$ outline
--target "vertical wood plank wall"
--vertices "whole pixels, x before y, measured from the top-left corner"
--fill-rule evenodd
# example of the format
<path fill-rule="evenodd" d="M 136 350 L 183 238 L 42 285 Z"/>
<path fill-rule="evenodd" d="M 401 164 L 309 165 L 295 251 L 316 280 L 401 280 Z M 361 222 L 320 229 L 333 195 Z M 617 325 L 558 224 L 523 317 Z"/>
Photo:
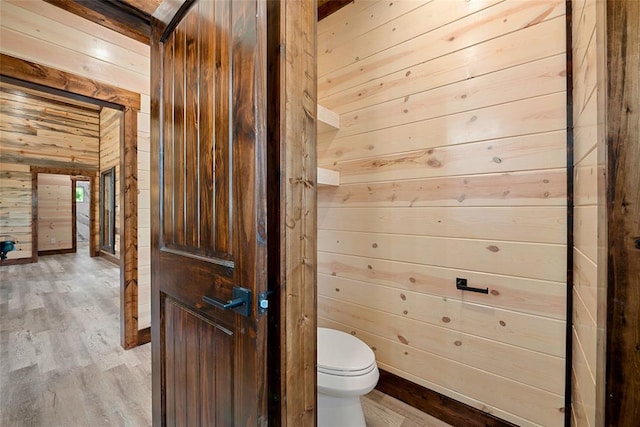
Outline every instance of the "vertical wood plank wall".
<path fill-rule="evenodd" d="M 13 0 L 3 0 L 0 4 L 1 19 L 0 24 L 0 52 L 127 89 L 141 94 L 142 107 L 138 114 L 138 181 L 139 187 L 138 210 L 138 252 L 139 324 L 141 328 L 149 325 L 150 276 L 149 259 L 150 239 L 148 166 L 149 160 L 149 66 L 149 46 L 117 33 L 44 2 Z"/>
<path fill-rule="evenodd" d="M 597 82 L 603 78 L 602 64 L 597 63 L 604 57 L 603 34 L 598 22 L 603 23 L 604 13 L 599 9 L 597 0 L 578 0 L 573 2 L 572 12 L 573 32 L 573 109 L 574 131 L 574 265 L 573 314 L 572 424 L 576 426 L 602 426 L 603 408 L 597 406 L 597 394 L 605 382 L 598 380 L 599 370 L 603 370 L 604 342 L 598 342 L 598 328 L 604 330 L 606 321 L 605 293 L 598 290 L 598 277 L 601 271 L 606 268 L 606 258 L 602 258 L 598 248 L 598 236 L 604 239 L 605 230 L 598 230 L 598 215 L 605 205 L 604 188 L 604 172 L 605 160 L 603 119 L 604 87 Z"/>
<path fill-rule="evenodd" d="M 98 171 L 99 131 L 99 117 L 97 109 L 89 109 L 39 98 L 30 92 L 23 92 L 13 85 L 1 84 L 0 89 L 0 161 L 2 201 L 0 205 L 0 234 L 9 234 L 17 240 L 16 250 L 8 254 L 8 259 L 28 258 L 32 257 L 32 191 L 30 166 L 79 169 Z M 46 229 L 41 228 L 42 236 L 38 250 L 71 249 L 70 235 L 63 238 L 64 243 L 60 241 L 59 228 L 62 216 L 53 222 L 49 222 Z M 44 221 L 51 219 L 46 202 L 39 214 Z M 70 205 L 66 215 L 70 219 L 71 213 Z"/>
<path fill-rule="evenodd" d="M 37 190 L 38 204 L 38 251 L 58 250 L 69 249 L 73 248 L 72 202 L 71 177 L 67 175 L 49 174 L 38 174 L 38 186 Z"/>
<path fill-rule="evenodd" d="M 100 173 L 104 172 L 115 167 L 115 229 L 115 257 L 119 258 L 121 241 L 120 234 L 121 227 L 120 220 L 121 215 L 119 214 L 122 202 L 120 195 L 120 141 L 122 133 L 122 111 L 109 108 L 103 108 L 100 113 Z"/>
<path fill-rule="evenodd" d="M 356 1 L 318 23 L 318 103 L 340 113 L 341 129 L 318 137 L 318 164 L 341 173 L 341 186 L 318 189 L 318 323 L 353 333 L 374 348 L 380 368 L 520 425 L 563 425 L 566 280 L 566 29 L 564 1 L 439 0 L 418 2 Z M 470 287 L 489 288 L 488 295 L 455 290 L 457 277 L 466 278 Z"/>

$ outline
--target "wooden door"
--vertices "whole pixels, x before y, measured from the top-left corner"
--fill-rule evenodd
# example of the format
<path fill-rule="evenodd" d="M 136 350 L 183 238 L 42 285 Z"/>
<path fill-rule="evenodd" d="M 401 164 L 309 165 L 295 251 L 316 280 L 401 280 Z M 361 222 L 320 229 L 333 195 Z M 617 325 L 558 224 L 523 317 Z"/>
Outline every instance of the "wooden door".
<path fill-rule="evenodd" d="M 258 313 L 258 294 L 267 290 L 266 181 L 266 51 L 265 1 L 197 0 L 184 2 L 165 1 L 165 16 L 152 21 L 152 123 L 154 144 L 152 206 L 152 315 L 154 425 L 201 426 L 247 426 L 266 425 L 267 400 L 266 361 L 266 315 Z M 233 299 L 238 288 L 250 293 L 250 301 L 236 310 L 215 307 L 215 300 L 223 303 Z"/>

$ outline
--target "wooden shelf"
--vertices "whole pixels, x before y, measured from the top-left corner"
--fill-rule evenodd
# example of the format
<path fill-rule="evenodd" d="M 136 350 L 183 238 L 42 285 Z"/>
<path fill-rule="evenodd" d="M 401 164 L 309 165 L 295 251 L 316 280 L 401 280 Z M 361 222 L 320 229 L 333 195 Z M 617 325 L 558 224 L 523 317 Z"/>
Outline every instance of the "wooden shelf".
<path fill-rule="evenodd" d="M 317 131 L 320 134 L 337 131 L 340 126 L 340 119 L 339 114 L 324 107 L 318 104 L 317 109 L 318 124 Z M 318 186 L 339 186 L 340 182 L 340 175 L 338 171 L 322 168 L 317 168 L 317 176 Z"/>
<path fill-rule="evenodd" d="M 317 130 L 318 134 L 330 132 L 338 130 L 340 126 L 340 118 L 339 114 L 322 106 L 319 103 L 317 106 L 317 113 L 318 123 Z"/>
<path fill-rule="evenodd" d="M 340 182 L 340 175 L 338 171 L 334 171 L 329 169 L 321 168 L 317 168 L 317 181 L 319 186 L 339 186 Z"/>

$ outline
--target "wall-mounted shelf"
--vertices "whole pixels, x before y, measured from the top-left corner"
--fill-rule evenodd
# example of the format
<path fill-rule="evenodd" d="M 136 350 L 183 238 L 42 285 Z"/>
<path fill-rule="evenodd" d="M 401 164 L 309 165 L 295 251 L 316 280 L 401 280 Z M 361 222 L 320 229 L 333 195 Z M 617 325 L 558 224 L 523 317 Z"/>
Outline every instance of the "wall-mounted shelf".
<path fill-rule="evenodd" d="M 322 168 L 317 168 L 317 181 L 319 186 L 339 186 L 340 182 L 340 175 L 338 171 Z"/>
<path fill-rule="evenodd" d="M 340 126 L 340 118 L 339 114 L 318 104 L 317 109 L 318 124 L 317 131 L 320 134 L 331 132 L 338 130 Z M 338 171 L 322 168 L 317 168 L 317 181 L 319 186 L 339 186 L 340 182 L 340 175 Z"/>
<path fill-rule="evenodd" d="M 340 126 L 340 118 L 339 114 L 322 106 L 319 103 L 317 106 L 317 113 L 318 123 L 317 130 L 318 134 L 321 134 L 329 132 L 338 130 Z"/>

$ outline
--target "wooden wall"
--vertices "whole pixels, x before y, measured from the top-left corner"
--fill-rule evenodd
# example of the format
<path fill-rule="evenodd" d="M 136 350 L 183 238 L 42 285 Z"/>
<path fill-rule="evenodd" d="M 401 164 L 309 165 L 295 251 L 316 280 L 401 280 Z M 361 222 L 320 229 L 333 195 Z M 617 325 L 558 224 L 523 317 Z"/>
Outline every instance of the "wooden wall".
<path fill-rule="evenodd" d="M 141 111 L 138 115 L 138 190 L 139 194 L 138 199 L 138 317 L 139 329 L 150 327 L 151 317 L 150 297 L 151 293 L 151 265 L 150 244 L 151 240 L 150 225 L 151 221 L 150 216 L 150 97 L 144 94 L 141 98 L 142 105 Z"/>
<path fill-rule="evenodd" d="M 9 255 L 9 259 L 32 258 L 32 189 L 30 167 L 80 169 L 98 172 L 99 130 L 99 118 L 98 107 L 73 105 L 55 97 L 48 99 L 32 91 L 8 84 L 2 82 L 0 89 L 0 166 L 3 196 L 0 208 L 2 212 L 0 234 L 10 234 L 18 241 L 17 250 Z M 40 236 L 38 250 L 67 249 L 73 247 L 70 242 L 71 236 L 66 236 L 66 225 L 62 226 L 58 218 L 48 225 L 47 231 L 41 229 L 45 234 Z M 44 212 L 39 212 L 40 217 L 46 221 L 51 218 L 45 206 Z M 67 212 L 70 219 L 71 212 L 70 207 Z M 51 227 L 57 228 L 54 232 Z"/>
<path fill-rule="evenodd" d="M 604 188 L 605 153 L 602 122 L 603 116 L 604 89 L 597 81 L 603 77 L 598 61 L 604 57 L 603 34 L 601 28 L 597 28 L 597 21 L 603 21 L 604 17 L 595 0 L 580 0 L 573 3 L 572 17 L 573 21 L 573 68 L 574 172 L 574 243 L 573 252 L 574 262 L 573 315 L 572 421 L 574 426 L 602 426 L 603 408 L 596 404 L 598 390 L 603 391 L 604 381 L 598 386 L 599 365 L 604 363 L 604 342 L 598 342 L 598 328 L 605 329 L 607 316 L 601 312 L 606 293 L 598 292 L 598 280 L 599 270 L 606 269 L 606 260 L 598 252 L 598 235 L 604 238 L 605 230 L 598 230 L 598 215 L 605 205 Z"/>
<path fill-rule="evenodd" d="M 83 169 L 97 171 L 99 142 L 98 135 L 99 124 L 97 108 L 85 108 L 62 102 L 56 102 L 9 84 L 1 84 L 0 89 L 0 143 L 2 147 L 0 154 L 0 161 L 7 163 L 25 164 L 44 167 Z"/>
<path fill-rule="evenodd" d="M 138 153 L 141 170 L 138 171 L 138 183 L 142 185 L 138 201 L 138 225 L 139 275 L 138 279 L 139 295 L 139 323 L 141 327 L 149 324 L 148 309 L 150 295 L 149 250 L 150 245 L 149 236 L 148 154 L 149 146 L 149 75 L 150 71 L 149 46 L 117 33 L 41 1 L 1 0 L 0 7 L 2 18 L 0 22 L 0 52 L 127 89 L 142 94 L 142 107 L 138 115 Z"/>
<path fill-rule="evenodd" d="M 354 333 L 374 348 L 381 368 L 519 425 L 563 425 L 566 298 L 566 74 L 565 1 L 524 2 L 517 0 L 436 0 L 429 2 L 377 2 L 357 0 L 318 24 L 318 103 L 340 113 L 340 130 L 319 136 L 319 165 L 341 172 L 341 186 L 321 188 L 318 193 L 318 296 L 319 324 Z M 468 286 L 489 289 L 488 295 L 456 290 L 456 278 L 468 278 Z"/>
<path fill-rule="evenodd" d="M 38 251 L 73 249 L 72 196 L 72 185 L 71 176 L 65 175 L 39 173 L 37 179 L 38 221 Z"/>
<path fill-rule="evenodd" d="M 8 253 L 8 259 L 30 259 L 33 254 L 32 217 L 32 176 L 29 165 L 0 163 L 0 234 L 8 234 L 16 241 L 15 250 Z"/>
<path fill-rule="evenodd" d="M 120 189 L 120 145 L 122 133 L 122 111 L 116 110 L 109 108 L 103 108 L 100 113 L 100 173 L 104 172 L 115 167 L 115 225 L 116 229 L 115 246 L 115 256 L 120 258 L 120 236 L 121 222 L 120 207 L 122 203 Z"/>

